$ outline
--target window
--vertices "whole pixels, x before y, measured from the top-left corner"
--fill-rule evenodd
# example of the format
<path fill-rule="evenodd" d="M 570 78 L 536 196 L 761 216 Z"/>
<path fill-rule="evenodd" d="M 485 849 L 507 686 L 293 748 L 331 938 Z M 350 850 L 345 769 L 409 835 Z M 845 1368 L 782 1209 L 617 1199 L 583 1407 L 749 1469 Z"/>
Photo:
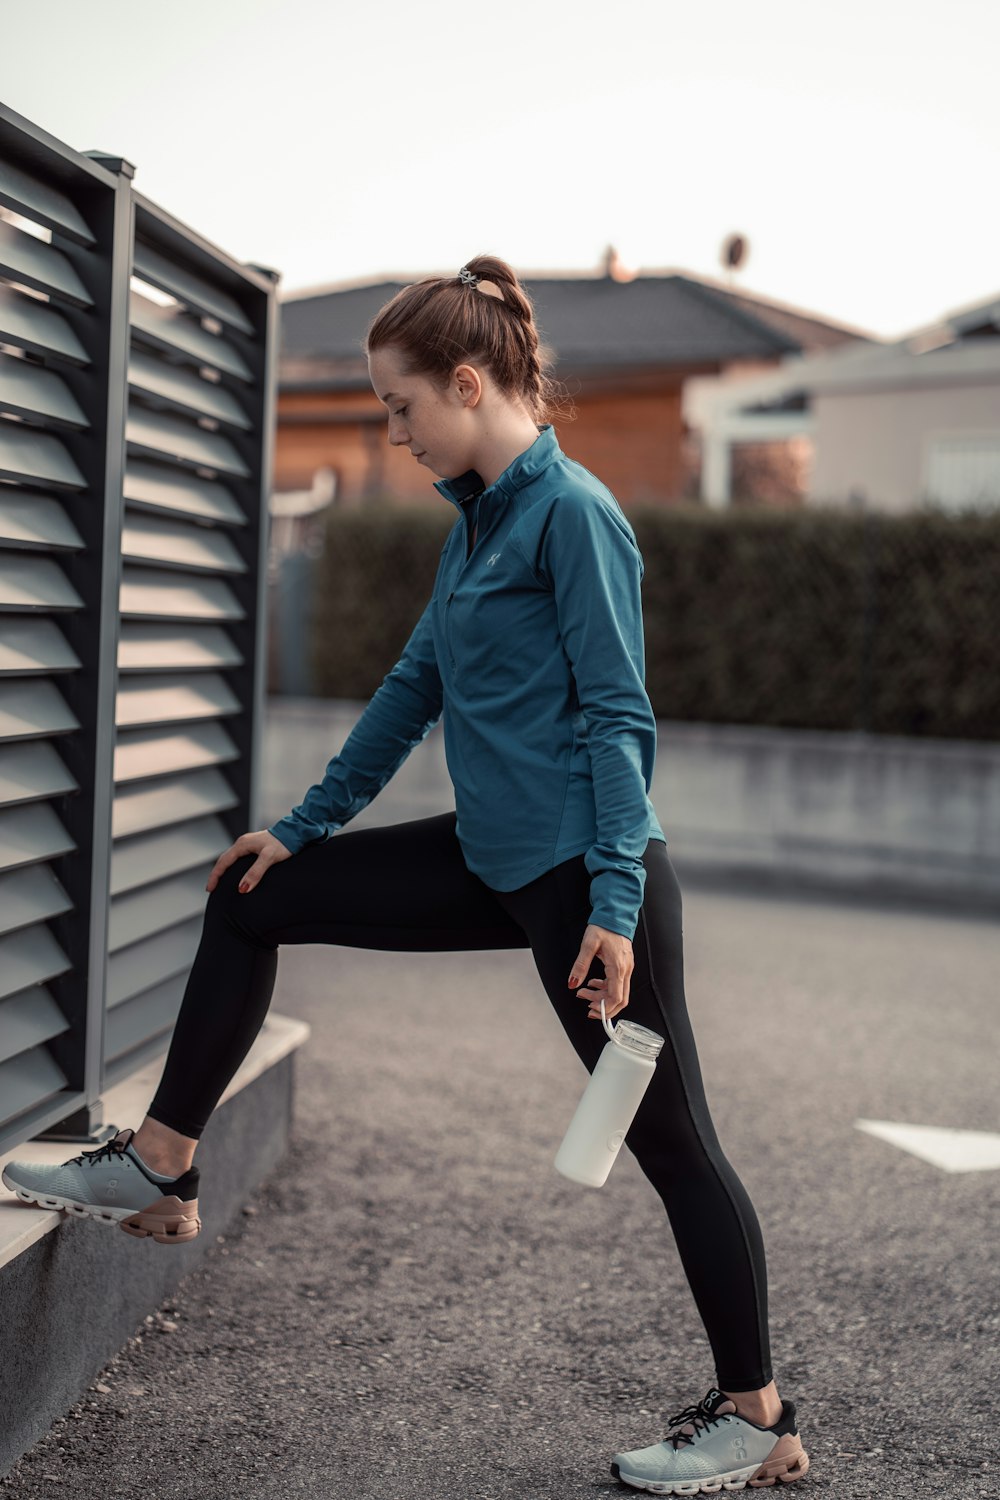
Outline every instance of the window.
<path fill-rule="evenodd" d="M 923 491 L 926 502 L 947 511 L 967 510 L 1000 510 L 1000 432 L 982 434 L 971 434 L 931 439 L 928 445 L 925 465 Z"/>

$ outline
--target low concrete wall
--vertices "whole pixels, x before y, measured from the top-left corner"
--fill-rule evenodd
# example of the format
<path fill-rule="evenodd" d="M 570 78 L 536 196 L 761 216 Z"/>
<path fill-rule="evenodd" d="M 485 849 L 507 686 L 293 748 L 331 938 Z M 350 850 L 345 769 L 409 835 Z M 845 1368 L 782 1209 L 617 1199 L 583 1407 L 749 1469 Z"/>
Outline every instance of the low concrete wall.
<path fill-rule="evenodd" d="M 129 1237 L 115 1228 L 20 1204 L 4 1188 L 0 1214 L 0 1319 L 4 1331 L 0 1383 L 0 1476 L 72 1406 L 113 1355 L 136 1333 L 145 1331 L 145 1320 L 193 1269 L 285 1153 L 292 1119 L 294 1050 L 308 1035 L 308 1027 L 276 1015 L 268 1022 L 209 1123 L 197 1155 L 203 1183 L 198 1202 L 204 1228 L 189 1246 L 161 1246 Z M 125 1117 L 121 1100 L 137 1097 L 134 1077 L 108 1092 L 106 1119 L 122 1124 L 138 1122 L 163 1058 L 145 1068 L 142 1105 Z M 29 1143 L 3 1158 L 68 1159 L 74 1148 L 46 1143 Z"/>
<path fill-rule="evenodd" d="M 748 878 L 786 887 L 803 886 L 854 894 L 890 896 L 996 910 L 1000 891 L 1000 744 L 708 725 L 661 724 L 653 795 L 677 868 L 701 877 Z"/>
<path fill-rule="evenodd" d="M 1000 744 L 669 722 L 660 722 L 653 798 L 681 879 L 820 891 L 996 911 L 1000 890 Z M 362 707 L 357 703 L 272 697 L 267 706 L 265 752 L 270 822 L 298 802 L 346 738 Z M 353 826 L 427 815 L 453 806 L 439 726 Z"/>

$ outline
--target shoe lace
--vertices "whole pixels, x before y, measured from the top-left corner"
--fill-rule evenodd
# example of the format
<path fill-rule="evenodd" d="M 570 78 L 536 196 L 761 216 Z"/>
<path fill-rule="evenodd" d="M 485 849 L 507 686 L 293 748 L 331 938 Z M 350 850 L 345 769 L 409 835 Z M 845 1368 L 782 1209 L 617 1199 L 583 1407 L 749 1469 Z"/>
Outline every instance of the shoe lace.
<path fill-rule="evenodd" d="M 120 1157 L 123 1153 L 123 1147 L 113 1138 L 94 1150 L 83 1152 L 71 1160 L 84 1166 L 97 1164 L 103 1160 L 110 1160 L 113 1155 Z"/>
<path fill-rule="evenodd" d="M 692 1444 L 697 1437 L 710 1430 L 713 1426 L 726 1420 L 725 1416 L 710 1416 L 702 1405 L 693 1405 L 668 1418 L 671 1433 L 663 1442 L 671 1442 L 676 1450 L 683 1444 Z M 690 1433 L 673 1430 L 690 1424 L 694 1430 Z"/>

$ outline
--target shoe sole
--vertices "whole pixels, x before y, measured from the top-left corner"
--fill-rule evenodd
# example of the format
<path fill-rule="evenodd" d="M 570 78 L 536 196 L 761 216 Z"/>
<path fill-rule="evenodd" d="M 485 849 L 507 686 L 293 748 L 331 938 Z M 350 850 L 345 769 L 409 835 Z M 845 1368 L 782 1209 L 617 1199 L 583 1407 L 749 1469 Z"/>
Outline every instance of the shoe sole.
<path fill-rule="evenodd" d="M 134 1237 L 152 1237 L 155 1243 L 166 1244 L 188 1243 L 198 1235 L 202 1226 L 198 1211 L 198 1200 L 183 1201 L 175 1196 L 162 1197 L 141 1210 L 83 1203 L 30 1190 L 7 1180 L 6 1175 L 2 1179 L 20 1200 L 46 1209 L 61 1210 L 78 1217 L 90 1218 L 102 1224 L 116 1225 Z"/>
<path fill-rule="evenodd" d="M 786 1435 L 779 1442 L 763 1464 L 745 1467 L 707 1478 L 669 1481 L 654 1481 L 623 1473 L 618 1463 L 612 1462 L 611 1473 L 625 1484 L 654 1494 L 683 1497 L 741 1490 L 748 1486 L 752 1488 L 772 1487 L 777 1483 L 791 1483 L 803 1477 L 809 1469 L 809 1459 L 797 1437 Z"/>

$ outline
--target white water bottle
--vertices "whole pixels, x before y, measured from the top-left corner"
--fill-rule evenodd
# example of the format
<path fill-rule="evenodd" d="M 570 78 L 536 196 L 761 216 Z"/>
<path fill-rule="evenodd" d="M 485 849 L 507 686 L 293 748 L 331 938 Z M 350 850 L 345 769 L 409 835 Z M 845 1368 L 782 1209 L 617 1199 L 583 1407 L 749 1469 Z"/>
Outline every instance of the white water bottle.
<path fill-rule="evenodd" d="M 578 1183 L 599 1188 L 605 1183 L 654 1072 L 657 1057 L 664 1043 L 663 1037 L 635 1023 L 621 1020 L 615 1028 L 607 1021 L 603 996 L 601 1002 L 602 1023 L 610 1039 L 603 1050 L 555 1158 L 555 1167 L 561 1174 Z"/>

